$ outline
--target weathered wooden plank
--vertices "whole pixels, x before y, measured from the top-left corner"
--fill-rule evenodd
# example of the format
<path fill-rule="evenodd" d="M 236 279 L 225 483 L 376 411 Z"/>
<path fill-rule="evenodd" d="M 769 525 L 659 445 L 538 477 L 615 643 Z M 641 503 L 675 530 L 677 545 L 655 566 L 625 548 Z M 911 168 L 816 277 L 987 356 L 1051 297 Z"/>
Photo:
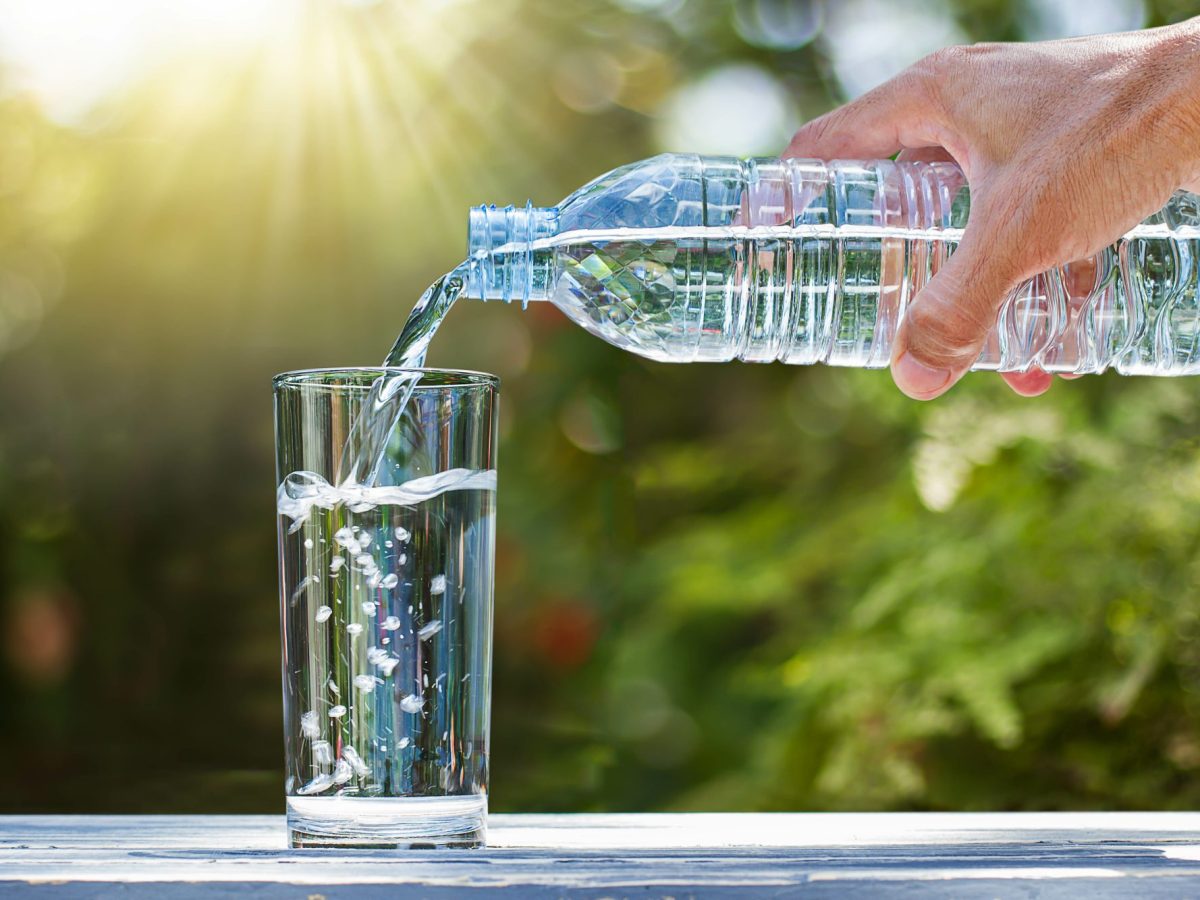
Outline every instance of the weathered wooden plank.
<path fill-rule="evenodd" d="M 488 849 L 480 851 L 291 851 L 286 848 L 282 817 L 0 817 L 0 896 L 117 897 L 247 896 L 273 898 L 473 897 L 485 892 L 514 897 L 730 897 L 734 896 L 801 897 L 1013 896 L 1174 897 L 1200 894 L 1200 814 L 725 814 L 492 817 Z"/>
<path fill-rule="evenodd" d="M 1102 843 L 1115 841 L 1200 843 L 1200 812 L 1147 813 L 720 813 L 550 814 L 492 815 L 489 820 L 489 848 L 601 849 L 731 847 L 858 847 L 866 845 L 896 845 L 1041 842 Z M 280 849 L 285 846 L 285 825 L 281 816 L 0 816 L 0 853 L 12 846 L 104 847 Z"/>

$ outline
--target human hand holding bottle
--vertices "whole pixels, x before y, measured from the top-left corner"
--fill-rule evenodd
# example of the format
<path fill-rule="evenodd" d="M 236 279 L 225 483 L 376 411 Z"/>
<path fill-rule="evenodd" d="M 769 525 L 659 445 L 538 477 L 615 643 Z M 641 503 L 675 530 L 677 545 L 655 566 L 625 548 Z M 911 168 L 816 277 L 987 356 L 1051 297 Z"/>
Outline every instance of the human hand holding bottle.
<path fill-rule="evenodd" d="M 892 375 L 905 395 L 929 400 L 947 391 L 975 361 L 1006 297 L 1018 284 L 1050 268 L 1092 256 L 1160 208 L 1177 188 L 1200 191 L 1200 22 L 1199 18 L 1164 28 L 1030 44 L 986 44 L 940 50 L 864 96 L 805 125 L 794 135 L 784 157 L 869 160 L 902 152 L 902 158 L 953 158 L 963 170 L 972 189 L 969 224 L 955 253 L 911 303 L 894 344 Z M 1021 395 L 1044 393 L 1053 377 L 1036 369 L 1002 376 Z"/>

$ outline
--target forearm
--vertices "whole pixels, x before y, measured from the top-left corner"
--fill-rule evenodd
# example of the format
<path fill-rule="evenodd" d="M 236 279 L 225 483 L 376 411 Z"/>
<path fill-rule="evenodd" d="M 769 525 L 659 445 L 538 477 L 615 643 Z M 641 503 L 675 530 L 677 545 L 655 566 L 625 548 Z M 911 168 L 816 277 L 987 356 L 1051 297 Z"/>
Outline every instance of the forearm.
<path fill-rule="evenodd" d="M 1154 49 L 1146 55 L 1147 76 L 1156 87 L 1154 104 L 1164 127 L 1175 141 L 1184 179 L 1195 182 L 1200 179 L 1200 16 L 1179 23 L 1145 32 L 1154 42 Z"/>

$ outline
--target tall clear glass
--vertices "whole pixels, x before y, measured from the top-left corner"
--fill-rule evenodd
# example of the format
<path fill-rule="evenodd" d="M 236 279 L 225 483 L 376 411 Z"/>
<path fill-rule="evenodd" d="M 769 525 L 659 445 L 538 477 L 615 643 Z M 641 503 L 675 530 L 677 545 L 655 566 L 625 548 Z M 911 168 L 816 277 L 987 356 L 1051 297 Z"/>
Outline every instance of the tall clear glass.
<path fill-rule="evenodd" d="M 495 506 L 495 444 L 498 380 L 485 374 L 426 369 L 405 374 L 416 382 L 399 422 L 391 429 L 369 486 L 345 481 L 345 454 L 358 452 L 351 437 L 356 417 L 369 413 L 372 386 L 380 376 L 401 374 L 396 370 L 367 368 L 289 372 L 274 379 L 275 391 L 287 812 L 291 846 L 423 847 L 483 845 L 487 806 Z"/>

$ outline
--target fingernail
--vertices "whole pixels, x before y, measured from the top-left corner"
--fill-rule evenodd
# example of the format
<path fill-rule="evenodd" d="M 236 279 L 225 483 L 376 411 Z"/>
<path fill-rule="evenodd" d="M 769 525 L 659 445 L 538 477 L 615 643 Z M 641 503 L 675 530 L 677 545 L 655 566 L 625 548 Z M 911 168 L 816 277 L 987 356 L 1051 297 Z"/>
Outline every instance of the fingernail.
<path fill-rule="evenodd" d="M 921 400 L 932 399 L 944 391 L 951 384 L 952 372 L 948 369 L 939 369 L 928 366 L 915 359 L 910 352 L 906 351 L 893 364 L 892 369 L 893 379 L 901 391 L 911 398 Z"/>

